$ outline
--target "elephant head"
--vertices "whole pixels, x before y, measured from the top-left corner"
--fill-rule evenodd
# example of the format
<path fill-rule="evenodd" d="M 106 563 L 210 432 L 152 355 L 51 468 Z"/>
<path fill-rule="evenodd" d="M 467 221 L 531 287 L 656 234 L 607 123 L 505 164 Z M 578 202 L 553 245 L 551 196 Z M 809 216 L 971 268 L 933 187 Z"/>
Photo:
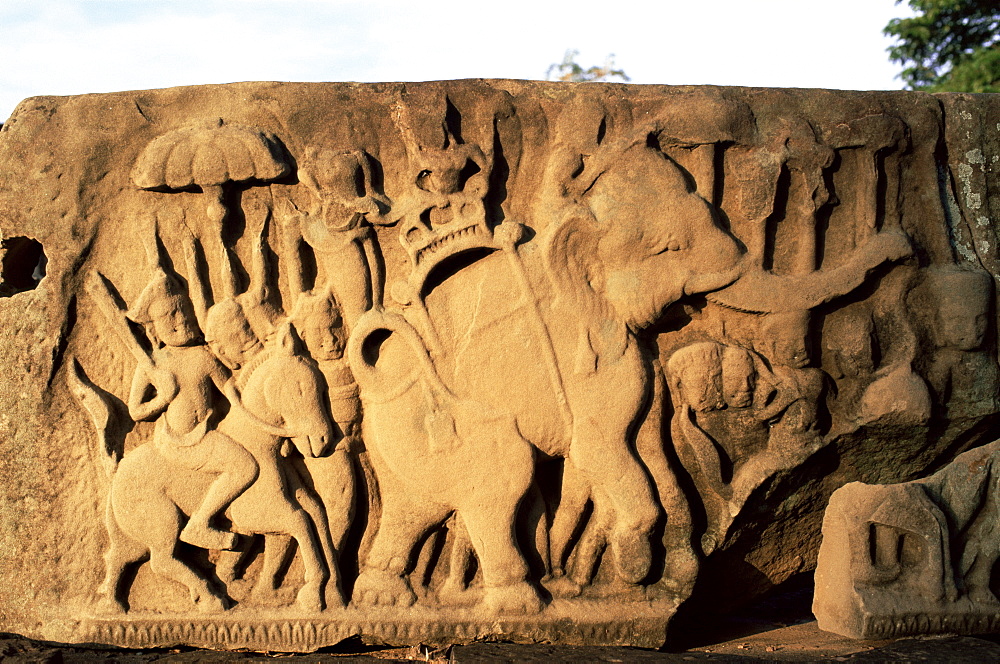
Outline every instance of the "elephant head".
<path fill-rule="evenodd" d="M 736 240 L 716 224 L 711 205 L 694 191 L 682 171 L 668 156 L 642 142 L 634 142 L 623 149 L 610 147 L 590 159 L 577 181 L 576 191 L 583 191 L 570 203 L 549 242 L 550 269 L 561 293 L 575 292 L 574 298 L 591 300 L 586 309 L 601 308 L 605 317 L 622 322 L 635 331 L 650 326 L 660 318 L 665 309 L 685 295 L 700 294 L 725 287 L 738 278 L 743 254 Z"/>

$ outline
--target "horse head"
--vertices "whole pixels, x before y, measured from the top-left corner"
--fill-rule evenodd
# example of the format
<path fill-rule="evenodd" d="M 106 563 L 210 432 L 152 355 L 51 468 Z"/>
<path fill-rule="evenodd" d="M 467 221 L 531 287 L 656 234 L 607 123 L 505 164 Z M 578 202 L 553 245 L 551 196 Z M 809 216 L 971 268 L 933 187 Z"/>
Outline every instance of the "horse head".
<path fill-rule="evenodd" d="M 244 405 L 258 419 L 272 425 L 280 436 L 289 438 L 304 457 L 318 457 L 328 453 L 335 438 L 334 428 L 328 408 L 323 375 L 314 364 L 300 354 L 300 342 L 291 323 L 285 323 L 279 329 L 261 364 L 254 370 L 244 390 Z"/>

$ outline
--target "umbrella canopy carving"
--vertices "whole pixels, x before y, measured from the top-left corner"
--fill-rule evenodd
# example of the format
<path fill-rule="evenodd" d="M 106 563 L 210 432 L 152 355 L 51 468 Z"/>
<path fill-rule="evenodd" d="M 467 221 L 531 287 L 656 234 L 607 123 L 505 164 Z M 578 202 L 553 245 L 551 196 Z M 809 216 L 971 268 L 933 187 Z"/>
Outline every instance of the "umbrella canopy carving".
<path fill-rule="evenodd" d="M 131 172 L 131 180 L 138 188 L 164 192 L 200 190 L 206 197 L 207 227 L 194 222 L 192 232 L 205 249 L 209 265 L 230 266 L 229 257 L 222 238 L 225 223 L 229 213 L 225 198 L 227 185 L 241 182 L 262 184 L 280 179 L 292 173 L 292 161 L 279 139 L 270 133 L 255 127 L 226 123 L 220 118 L 202 124 L 175 129 L 151 141 L 140 154 Z M 228 297 L 234 293 L 235 285 L 224 279 L 223 290 Z M 223 274 L 230 274 L 232 270 L 224 269 Z"/>

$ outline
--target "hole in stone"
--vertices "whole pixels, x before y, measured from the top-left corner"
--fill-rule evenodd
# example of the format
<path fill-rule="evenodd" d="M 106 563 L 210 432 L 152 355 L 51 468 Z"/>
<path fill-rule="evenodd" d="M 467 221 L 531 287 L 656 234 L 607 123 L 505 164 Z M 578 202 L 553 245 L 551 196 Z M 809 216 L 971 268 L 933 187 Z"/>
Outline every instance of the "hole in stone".
<path fill-rule="evenodd" d="M 0 246 L 0 256 L 2 256 L 2 272 L 0 272 L 0 297 L 8 297 L 23 292 L 35 289 L 44 277 L 46 273 L 47 259 L 40 242 L 27 237 L 12 237 L 4 240 Z"/>

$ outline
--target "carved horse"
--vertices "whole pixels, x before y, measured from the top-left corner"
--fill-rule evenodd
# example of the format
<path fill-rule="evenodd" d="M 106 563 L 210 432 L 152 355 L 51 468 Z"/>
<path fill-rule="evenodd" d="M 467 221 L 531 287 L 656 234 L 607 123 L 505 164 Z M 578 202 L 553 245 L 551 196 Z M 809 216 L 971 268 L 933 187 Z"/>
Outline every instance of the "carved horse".
<path fill-rule="evenodd" d="M 320 456 L 335 435 L 322 392 L 323 378 L 313 364 L 295 354 L 296 339 L 290 327 L 286 327 L 275 346 L 265 349 L 243 369 L 241 398 L 234 388 L 226 389 L 233 405 L 218 429 L 247 448 L 259 463 L 259 475 L 255 482 L 231 503 L 226 512 L 235 533 L 291 535 L 302 554 L 305 581 L 296 598 L 297 607 L 308 612 L 324 609 L 324 592 L 332 573 L 337 588 L 333 551 L 324 552 L 326 541 L 325 518 L 316 501 L 303 493 L 293 471 L 282 466 L 281 447 L 289 439 L 303 456 Z M 71 371 L 71 388 L 94 420 L 111 479 L 105 519 L 111 544 L 105 556 L 106 575 L 100 591 L 109 610 L 127 610 L 127 589 L 121 588 L 126 567 L 148 559 L 155 573 L 185 585 L 199 610 L 210 612 L 226 609 L 226 598 L 213 590 L 209 583 L 176 554 L 178 538 L 187 516 L 198 505 L 213 477 L 207 473 L 181 468 L 162 456 L 150 442 L 128 453 L 117 464 L 103 437 L 111 413 L 105 397 Z M 331 604 L 344 604 L 338 590 Z M 266 559 L 263 574 L 276 565 Z M 275 558 L 269 543 L 264 558 Z"/>

